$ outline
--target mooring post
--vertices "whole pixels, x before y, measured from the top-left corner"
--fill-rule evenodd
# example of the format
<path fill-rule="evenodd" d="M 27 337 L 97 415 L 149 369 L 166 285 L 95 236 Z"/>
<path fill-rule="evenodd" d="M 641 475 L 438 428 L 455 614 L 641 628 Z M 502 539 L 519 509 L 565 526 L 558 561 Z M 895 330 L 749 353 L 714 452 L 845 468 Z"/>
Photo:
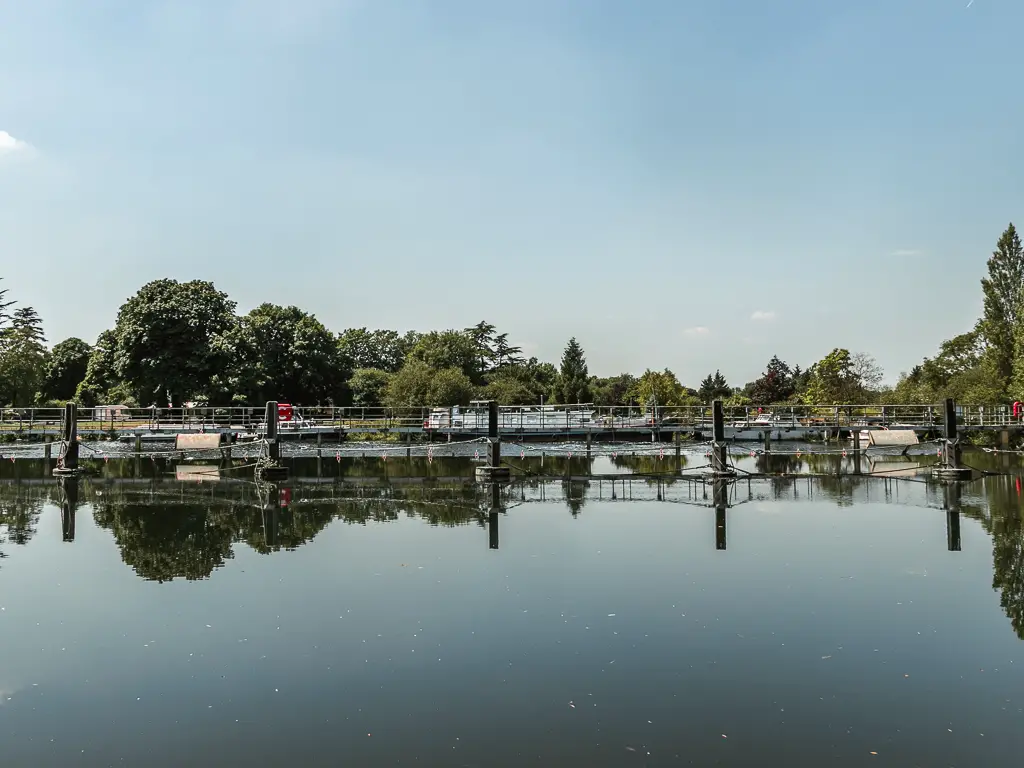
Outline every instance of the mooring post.
<path fill-rule="evenodd" d="M 713 420 L 712 454 L 712 474 L 719 475 L 731 475 L 735 473 L 728 467 L 727 447 L 725 440 L 725 433 L 723 405 L 721 400 L 714 400 L 712 407 Z"/>
<path fill-rule="evenodd" d="M 44 441 L 44 461 L 48 463 L 51 459 L 52 455 L 52 440 L 48 435 Z"/>
<path fill-rule="evenodd" d="M 972 470 L 961 466 L 961 450 L 958 437 L 956 407 L 953 398 L 946 398 L 944 404 L 944 434 L 940 464 L 936 471 L 939 476 L 949 479 L 969 479 Z"/>
<path fill-rule="evenodd" d="M 944 489 L 947 525 L 947 545 L 948 551 L 961 551 L 960 516 L 961 486 L 957 483 L 947 483 Z"/>
<path fill-rule="evenodd" d="M 52 471 L 56 474 L 69 474 L 78 471 L 79 449 L 77 427 L 77 403 L 66 403 L 64 411 L 62 425 L 62 449 L 59 456 L 58 467 Z"/>
<path fill-rule="evenodd" d="M 268 453 L 271 460 L 275 464 L 279 461 L 280 455 L 280 451 L 278 431 L 278 401 L 268 401 L 266 404 L 265 418 L 266 430 L 265 438 L 268 444 Z"/>
<path fill-rule="evenodd" d="M 727 550 L 726 519 L 728 503 L 728 492 L 729 486 L 728 481 L 724 478 L 715 478 L 713 485 L 713 492 L 716 520 L 716 551 L 723 551 Z"/>

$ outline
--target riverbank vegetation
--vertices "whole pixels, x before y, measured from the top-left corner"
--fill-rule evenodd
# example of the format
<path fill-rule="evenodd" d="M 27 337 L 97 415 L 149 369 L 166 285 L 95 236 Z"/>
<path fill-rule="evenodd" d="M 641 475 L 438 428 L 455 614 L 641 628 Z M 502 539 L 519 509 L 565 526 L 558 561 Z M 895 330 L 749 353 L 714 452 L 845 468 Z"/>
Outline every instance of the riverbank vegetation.
<path fill-rule="evenodd" d="M 238 316 L 235 302 L 209 282 L 162 279 L 145 285 L 121 306 L 113 328 L 102 332 L 92 345 L 73 337 L 48 347 L 41 318 L 33 308 L 16 301 L 0 283 L 0 406 L 56 405 L 72 399 L 85 406 L 103 403 L 174 406 L 195 402 L 212 405 L 255 404 L 274 399 L 301 405 L 327 404 L 393 408 L 467 403 L 472 399 L 497 399 L 501 404 L 588 403 L 605 406 L 696 405 L 721 397 L 733 405 L 869 403 L 933 403 L 949 395 L 964 403 L 993 404 L 1024 398 L 1024 256 L 1019 235 L 1011 223 L 998 240 L 981 283 L 985 310 L 972 329 L 941 343 L 937 352 L 901 375 L 895 387 L 883 387 L 883 373 L 870 354 L 837 348 L 803 368 L 773 355 L 760 378 L 742 385 L 731 383 L 716 369 L 691 388 L 668 369 L 601 377 L 589 374 L 585 351 L 575 338 L 568 340 L 558 364 L 526 356 L 511 339 L 485 320 L 467 328 L 421 332 L 356 328 L 334 333 L 313 315 L 298 308 L 264 304 Z"/>

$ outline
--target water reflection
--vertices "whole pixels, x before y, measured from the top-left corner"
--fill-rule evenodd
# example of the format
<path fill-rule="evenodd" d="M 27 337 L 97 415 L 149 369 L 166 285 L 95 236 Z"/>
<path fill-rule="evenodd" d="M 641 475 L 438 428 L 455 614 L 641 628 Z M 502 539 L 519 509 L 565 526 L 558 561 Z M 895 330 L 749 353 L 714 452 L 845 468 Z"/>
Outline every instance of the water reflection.
<path fill-rule="evenodd" d="M 585 457 L 549 455 L 517 458 L 515 482 L 504 486 L 476 484 L 472 459 L 461 457 L 391 459 L 322 457 L 290 460 L 291 479 L 279 486 L 257 484 L 233 462 L 176 465 L 155 460 L 96 462 L 94 477 L 52 479 L 43 461 L 6 462 L 0 466 L 0 558 L 34 540 L 44 505 L 53 503 L 60 511 L 62 542 L 75 542 L 77 514 L 85 508 L 99 526 L 111 532 L 124 562 L 145 580 L 205 579 L 229 560 L 240 543 L 263 554 L 299 548 L 335 521 L 355 526 L 414 517 L 434 526 L 476 526 L 486 533 L 487 549 L 500 549 L 500 519 L 522 504 L 559 504 L 575 517 L 584 512 L 588 502 L 652 501 L 702 508 L 714 516 L 714 550 L 727 551 L 729 510 L 745 503 L 766 500 L 826 499 L 844 508 L 868 501 L 944 509 L 948 551 L 962 550 L 961 516 L 978 521 L 991 537 L 994 587 L 1017 635 L 1024 639 L 1024 526 L 1022 522 L 1022 484 L 1020 474 L 989 475 L 965 484 L 932 482 L 919 474 L 934 456 L 755 455 L 738 462 L 739 480 L 711 480 L 679 471 L 702 463 L 669 453 L 665 455 Z M 969 456 L 971 465 L 989 472 L 1020 470 L 1015 457 L 976 453 Z M 762 478 L 747 477 L 745 472 L 776 475 Z"/>

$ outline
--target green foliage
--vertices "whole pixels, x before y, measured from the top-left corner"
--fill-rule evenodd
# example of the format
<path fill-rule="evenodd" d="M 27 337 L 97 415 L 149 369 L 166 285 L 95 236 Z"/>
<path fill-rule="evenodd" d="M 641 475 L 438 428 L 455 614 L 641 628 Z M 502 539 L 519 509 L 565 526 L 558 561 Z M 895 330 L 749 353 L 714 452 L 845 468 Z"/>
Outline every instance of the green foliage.
<path fill-rule="evenodd" d="M 626 373 L 608 378 L 604 378 L 593 376 L 590 379 L 591 396 L 595 405 L 602 406 L 616 406 L 632 404 L 636 402 L 632 392 L 637 382 L 636 378 L 630 374 Z"/>
<path fill-rule="evenodd" d="M 810 381 L 802 397 L 804 402 L 817 405 L 850 404 L 860 404 L 872 402 L 882 379 L 881 371 L 871 356 L 863 354 L 851 355 L 847 349 L 835 348 L 824 358 L 816 363 L 809 369 Z"/>
<path fill-rule="evenodd" d="M 338 347 L 343 367 L 348 370 L 369 369 L 376 369 L 392 373 L 396 372 L 402 367 L 409 352 L 419 339 L 419 334 L 413 331 L 402 334 L 392 330 L 379 330 L 369 331 L 365 327 L 344 330 L 338 337 Z"/>
<path fill-rule="evenodd" d="M 760 405 L 766 405 L 783 403 L 789 400 L 794 393 L 793 373 L 788 365 L 777 356 L 773 356 L 769 362 L 764 374 L 750 385 L 748 391 L 748 396 L 751 402 Z"/>
<path fill-rule="evenodd" d="M 348 383 L 351 394 L 353 405 L 363 407 L 379 407 L 384 405 L 386 392 L 392 378 L 392 374 L 384 370 L 372 368 L 361 368 L 354 371 Z"/>
<path fill-rule="evenodd" d="M 39 395 L 44 400 L 66 401 L 74 398 L 78 384 L 85 379 L 88 365 L 93 349 L 85 342 L 75 337 L 71 337 L 55 345 L 51 351 L 44 373 Z"/>
<path fill-rule="evenodd" d="M 222 373 L 216 375 L 220 391 L 235 402 L 258 403 L 274 400 L 302 405 L 312 405 L 339 400 L 346 395 L 339 385 L 348 378 L 340 374 L 339 352 L 335 337 L 316 318 L 293 306 L 283 307 L 267 303 L 255 308 L 214 339 L 212 345 L 213 358 L 227 361 Z"/>
<path fill-rule="evenodd" d="M 408 360 L 421 362 L 433 369 L 439 370 L 449 368 L 454 368 L 459 370 L 474 383 L 483 384 L 482 375 L 478 367 L 478 349 L 472 338 L 465 332 L 454 330 L 432 331 L 421 336 L 408 354 Z"/>
<path fill-rule="evenodd" d="M 698 389 L 698 395 L 702 403 L 707 404 L 716 399 L 723 399 L 731 395 L 732 390 L 719 370 L 715 370 L 714 374 L 710 374 L 702 380 Z"/>
<path fill-rule="evenodd" d="M 634 383 L 628 392 L 627 399 L 644 407 L 665 406 L 675 406 L 689 404 L 688 394 L 673 372 L 669 369 L 659 372 L 648 369 Z"/>
<path fill-rule="evenodd" d="M 496 326 L 482 320 L 474 326 L 467 328 L 464 332 L 472 342 L 476 359 L 475 372 L 481 375 L 487 372 L 492 366 L 496 359 L 496 351 L 494 346 Z"/>
<path fill-rule="evenodd" d="M 574 336 L 569 341 L 563 353 L 557 386 L 557 398 L 559 402 L 569 404 L 589 402 L 591 395 L 589 388 L 589 378 L 588 369 L 583 349 Z"/>
<path fill-rule="evenodd" d="M 235 325 L 234 302 L 208 282 L 196 280 L 183 283 L 168 278 L 146 284 L 120 308 L 114 330 L 116 339 L 114 368 L 117 376 L 141 394 L 146 402 L 165 402 L 177 406 L 190 399 L 207 393 L 213 379 L 228 363 L 223 347 L 215 346 L 214 340 Z"/>
<path fill-rule="evenodd" d="M 494 367 L 499 369 L 506 366 L 522 365 L 525 361 L 521 354 L 522 350 L 520 347 L 509 344 L 507 332 L 495 336 L 494 341 Z"/>
<path fill-rule="evenodd" d="M 539 362 L 537 358 L 533 357 L 525 362 L 504 365 L 488 376 L 488 382 L 483 392 L 484 398 L 496 400 L 503 405 L 535 405 L 544 400 L 550 401 L 558 378 L 558 371 L 552 364 Z"/>
<path fill-rule="evenodd" d="M 89 407 L 104 403 L 116 402 L 108 396 L 119 383 L 115 367 L 117 339 L 114 330 L 107 330 L 100 334 L 92 350 L 87 364 L 84 378 L 78 385 L 73 397 L 79 404 Z M 131 400 L 136 400 L 132 395 Z"/>
<path fill-rule="evenodd" d="M 1009 384 L 1014 372 L 1015 353 L 1018 346 L 1017 335 L 1024 318 L 1020 317 L 1021 301 L 1024 294 L 1024 248 L 1012 222 L 999 238 L 995 250 L 987 263 L 988 274 L 981 282 L 983 293 L 983 314 L 978 326 L 986 346 L 984 355 L 988 360 L 988 371 L 997 378 L 1003 387 Z M 1017 365 L 1024 379 L 1024 359 Z"/>
<path fill-rule="evenodd" d="M 32 307 L 20 307 L 11 316 L 10 325 L 0 334 L 0 403 L 17 407 L 26 407 L 34 404 L 43 381 L 49 356 L 40 318 Z"/>
<path fill-rule="evenodd" d="M 388 385 L 384 401 L 388 407 L 397 408 L 432 406 L 466 405 L 473 396 L 473 385 L 469 378 L 460 369 L 453 367 L 435 368 L 420 360 L 410 358 L 398 373 L 393 375 Z"/>

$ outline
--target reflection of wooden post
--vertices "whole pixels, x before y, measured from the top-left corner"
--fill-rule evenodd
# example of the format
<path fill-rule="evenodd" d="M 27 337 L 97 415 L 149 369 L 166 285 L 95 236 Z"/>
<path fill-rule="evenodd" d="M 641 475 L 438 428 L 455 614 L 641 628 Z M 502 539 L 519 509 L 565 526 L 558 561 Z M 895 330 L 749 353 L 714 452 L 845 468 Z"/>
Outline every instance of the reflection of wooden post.
<path fill-rule="evenodd" d="M 960 514 L 961 486 L 956 483 L 947 483 L 944 489 L 946 511 L 947 533 L 947 545 L 948 551 L 961 551 Z"/>
<path fill-rule="evenodd" d="M 63 542 L 75 542 L 76 512 L 79 492 L 78 477 L 59 477 L 57 481 L 61 492 L 61 504 L 62 538 Z"/>
<path fill-rule="evenodd" d="M 500 487 L 498 483 L 491 484 L 491 505 L 488 522 L 489 548 L 493 550 L 499 549 L 499 514 L 501 510 Z"/>
<path fill-rule="evenodd" d="M 713 486 L 713 492 L 716 515 L 716 550 L 721 551 L 725 551 L 727 547 L 726 526 L 726 512 L 728 505 L 728 481 L 723 478 L 715 478 Z"/>
<path fill-rule="evenodd" d="M 280 504 L 279 491 L 277 485 L 272 485 L 268 487 L 268 498 L 263 510 L 263 522 L 265 541 L 268 547 L 273 548 L 278 547 L 279 517 L 279 508 Z"/>

